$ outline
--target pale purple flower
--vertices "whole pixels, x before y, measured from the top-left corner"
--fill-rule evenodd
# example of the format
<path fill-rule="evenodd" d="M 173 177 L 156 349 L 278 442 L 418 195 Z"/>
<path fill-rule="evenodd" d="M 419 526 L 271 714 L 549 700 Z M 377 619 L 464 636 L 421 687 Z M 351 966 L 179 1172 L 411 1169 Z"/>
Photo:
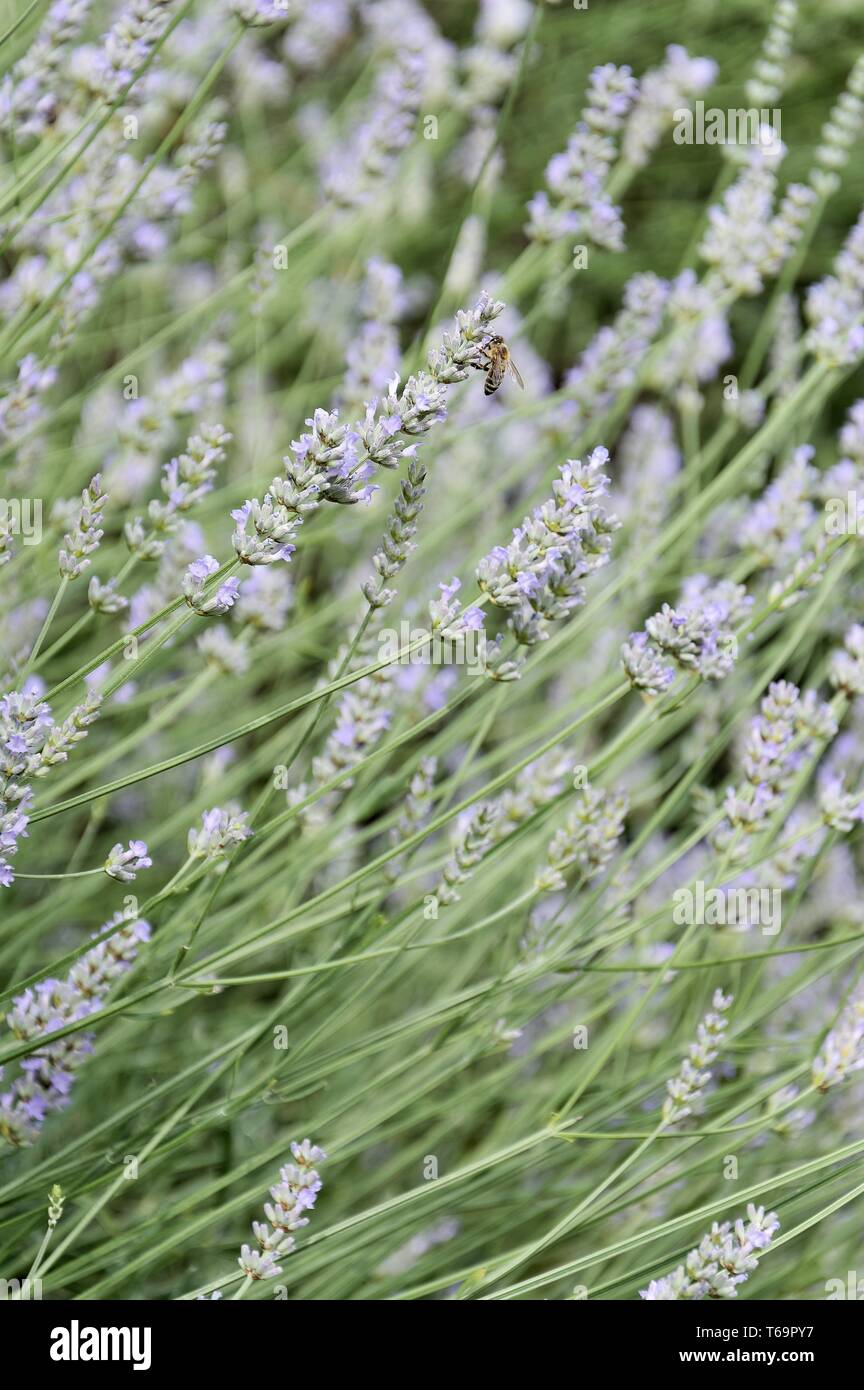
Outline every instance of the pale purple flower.
<path fill-rule="evenodd" d="M 400 48 L 395 55 L 395 61 L 380 71 L 363 119 L 355 123 L 349 135 L 329 150 L 322 162 L 321 183 L 325 197 L 338 206 L 350 209 L 374 200 L 392 173 L 397 159 L 410 142 L 414 133 L 426 78 L 426 64 L 423 53 Z"/>
<path fill-rule="evenodd" d="M 827 826 L 842 833 L 849 833 L 854 827 L 856 823 L 864 819 L 864 793 L 846 792 L 843 775 L 832 775 L 823 780 L 819 794 L 819 803 L 823 818 Z"/>
<path fill-rule="evenodd" d="M 705 1087 L 711 1079 L 710 1065 L 717 1057 L 724 1042 L 728 1021 L 726 1013 L 733 1001 L 733 995 L 725 995 L 718 988 L 713 995 L 712 1008 L 699 1023 L 695 1042 L 691 1044 L 678 1074 L 666 1083 L 667 1096 L 663 1104 L 662 1117 L 664 1125 L 672 1124 L 692 1114 L 699 1104 Z"/>
<path fill-rule="evenodd" d="M 776 1215 L 750 1203 L 747 1208 L 747 1223 L 740 1218 L 734 1222 L 713 1223 L 711 1231 L 670 1275 L 651 1281 L 647 1289 L 640 1291 L 640 1298 L 655 1301 L 717 1299 L 737 1298 L 737 1289 L 757 1267 L 757 1255 L 767 1249 L 780 1224 Z"/>
<path fill-rule="evenodd" d="M 670 671 L 674 675 L 676 666 L 699 674 L 703 680 L 720 680 L 729 674 L 739 653 L 734 629 L 753 603 L 744 586 L 728 581 L 710 582 L 706 575 L 694 575 L 684 583 L 679 602 L 674 608 L 667 604 L 646 621 L 644 635 L 633 634 L 622 649 L 622 661 L 631 684 L 649 694 L 656 694 L 670 684 Z"/>
<path fill-rule="evenodd" d="M 51 767 L 66 760 L 71 749 L 86 736 L 87 729 L 97 716 L 100 705 L 100 697 L 92 692 L 59 724 L 54 723 L 49 706 L 41 699 L 42 683 L 38 678 L 31 678 L 22 691 L 11 691 L 0 698 L 0 885 L 10 887 L 14 876 L 9 860 L 15 853 L 18 840 L 25 836 L 32 796 L 28 779 L 47 775 Z"/>
<path fill-rule="evenodd" d="M 844 639 L 844 649 L 833 652 L 829 670 L 829 678 L 834 688 L 846 693 L 851 698 L 864 694 L 864 626 L 854 623 L 846 633 Z"/>
<path fill-rule="evenodd" d="M 209 863 L 227 858 L 228 851 L 250 837 L 253 832 L 248 823 L 249 814 L 232 805 L 225 808 L 216 807 L 202 813 L 201 828 L 190 828 L 187 838 L 187 850 L 190 857 L 203 859 Z"/>
<path fill-rule="evenodd" d="M 102 517 L 102 508 L 107 500 L 101 489 L 101 477 L 96 473 L 81 495 L 81 505 L 74 528 L 64 539 L 64 547 L 60 550 L 58 558 L 60 571 L 63 576 L 69 579 L 77 578 L 90 564 L 89 556 L 98 548 L 103 532 L 100 528 Z"/>
<path fill-rule="evenodd" d="M 635 98 L 637 85 L 628 66 L 618 68 L 610 63 L 594 69 L 589 79 L 588 102 L 564 152 L 557 154 L 549 161 L 546 171 L 547 186 L 557 201 L 553 204 L 546 193 L 539 193 L 529 204 L 530 219 L 526 233 L 537 241 L 552 241 L 576 235 L 612 251 L 623 250 L 623 225 L 619 209 L 613 204 L 604 186 L 616 153 L 615 135 L 619 132 Z"/>
<path fill-rule="evenodd" d="M 113 846 L 103 867 L 108 876 L 124 883 L 134 881 L 138 872 L 152 866 L 152 859 L 148 856 L 146 842 L 139 840 L 129 841 L 126 850 L 120 842 Z"/>
<path fill-rule="evenodd" d="M 760 713 L 750 724 L 742 759 L 744 780 L 736 786 L 728 788 L 724 801 L 725 818 L 711 834 L 711 844 L 733 861 L 748 857 L 748 837 L 762 828 L 778 806 L 807 754 L 814 736 L 830 736 L 837 728 L 829 707 L 821 707 L 813 700 L 802 701 L 798 688 L 789 682 L 778 681 L 771 684 L 760 705 Z"/>
<path fill-rule="evenodd" d="M 47 129 L 56 123 L 61 109 L 60 86 L 60 72 L 72 44 L 87 21 L 92 0 L 55 0 L 44 16 L 40 27 L 24 54 L 5 75 L 0 83 L 0 129 L 12 136 L 19 147 L 31 140 L 42 136 Z"/>
<path fill-rule="evenodd" d="M 663 64 L 645 73 L 639 82 L 635 101 L 626 123 L 622 138 L 622 156 L 632 168 L 643 168 L 665 133 L 671 130 L 673 119 L 695 98 L 713 84 L 717 75 L 717 64 L 710 58 L 692 58 L 681 45 L 673 44 L 667 47 Z"/>
<path fill-rule="evenodd" d="M 52 1043 L 49 1036 L 60 1028 L 99 1012 L 103 999 L 117 978 L 131 967 L 142 944 L 149 940 L 150 928 L 147 922 L 117 913 L 95 935 L 100 936 L 113 926 L 118 929 L 79 958 L 64 980 L 45 979 L 15 998 L 6 1020 L 16 1039 L 30 1041 L 44 1038 L 37 1050 L 27 1055 L 20 1064 L 20 1074 L 0 1096 L 0 1136 L 16 1148 L 34 1143 L 48 1114 L 66 1107 L 77 1071 L 92 1049 L 92 1037 L 80 1030 Z"/>
<path fill-rule="evenodd" d="M 608 562 L 612 534 L 619 524 L 615 516 L 607 514 L 601 502 L 608 492 L 608 477 L 601 471 L 609 457 L 607 449 L 598 446 L 585 461 L 569 460 L 561 466 L 559 478 L 552 485 L 552 495 L 515 529 L 509 546 L 497 546 L 479 563 L 476 573 L 481 590 L 498 606 L 511 610 L 509 626 L 520 645 L 531 646 L 544 639 L 548 622 L 563 619 L 586 599 L 582 581 Z"/>
<path fill-rule="evenodd" d="M 807 293 L 806 312 L 811 326 L 807 338 L 808 346 L 819 360 L 831 367 L 854 365 L 864 354 L 864 212 L 852 229 L 834 263 L 834 273 L 811 286 Z"/>
<path fill-rule="evenodd" d="M 323 71 L 351 33 L 353 0 L 304 0 L 303 6 L 295 6 L 291 13 L 291 23 L 282 43 L 282 52 L 287 63 L 302 73 Z"/>
<path fill-rule="evenodd" d="M 604 871 L 614 856 L 624 828 L 630 802 L 623 791 L 614 792 L 595 786 L 579 788 L 574 804 L 565 822 L 547 846 L 545 863 L 535 875 L 534 887 L 541 892 L 556 892 L 566 887 L 565 871 L 574 865 L 586 879 L 594 878 Z"/>
<path fill-rule="evenodd" d="M 189 564 L 183 579 L 182 588 L 187 604 L 197 613 L 202 616 L 216 616 L 223 615 L 231 609 L 239 595 L 239 580 L 232 576 L 223 581 L 212 594 L 205 595 L 205 587 L 207 582 L 220 568 L 218 561 L 212 556 L 206 555 Z"/>
<path fill-rule="evenodd" d="M 313 1210 L 323 1182 L 313 1164 L 325 1160 L 327 1156 L 321 1148 L 305 1138 L 302 1143 L 292 1142 L 291 1149 L 295 1162 L 280 1168 L 279 1182 L 269 1189 L 272 1201 L 263 1207 L 268 1222 L 254 1221 L 251 1226 L 260 1250 L 253 1251 L 247 1244 L 242 1246 L 238 1264 L 245 1275 L 253 1280 L 274 1278 L 282 1272 L 275 1259 L 290 1254 L 295 1248 L 293 1232 L 306 1226 L 309 1218 L 302 1213 Z"/>
<path fill-rule="evenodd" d="M 563 424 L 575 434 L 581 433 L 591 421 L 598 419 L 613 405 L 618 396 L 634 384 L 646 353 L 662 322 L 669 291 L 669 283 L 650 273 L 642 273 L 632 277 L 624 287 L 622 308 L 611 323 L 601 327 L 585 349 L 576 365 L 565 374 L 566 398 L 560 409 Z"/>

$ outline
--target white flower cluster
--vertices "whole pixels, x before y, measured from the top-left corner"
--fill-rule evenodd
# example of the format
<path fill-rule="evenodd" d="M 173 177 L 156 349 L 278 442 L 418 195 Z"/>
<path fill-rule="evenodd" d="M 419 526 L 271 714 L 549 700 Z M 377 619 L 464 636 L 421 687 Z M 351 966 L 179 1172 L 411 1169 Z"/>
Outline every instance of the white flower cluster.
<path fill-rule="evenodd" d="M 691 1044 L 677 1076 L 666 1082 L 667 1095 L 662 1111 L 663 1124 L 672 1124 L 692 1114 L 699 1102 L 705 1087 L 711 1079 L 711 1072 L 707 1069 L 716 1058 L 723 1043 L 728 1023 L 726 1013 L 733 1001 L 732 995 L 725 995 L 718 988 L 713 995 L 712 1008 L 698 1024 L 696 1042 Z"/>
<path fill-rule="evenodd" d="M 277 1258 L 291 1253 L 295 1246 L 293 1232 L 307 1225 L 309 1218 L 303 1214 L 312 1210 L 323 1183 L 313 1164 L 326 1159 L 325 1151 L 305 1138 L 301 1143 L 291 1142 L 291 1151 L 296 1162 L 281 1167 L 279 1182 L 270 1189 L 272 1203 L 265 1204 L 264 1210 L 268 1222 L 253 1222 L 253 1231 L 259 1248 L 254 1250 L 244 1243 L 237 1261 L 243 1273 L 252 1280 L 271 1279 L 282 1273 L 282 1267 L 276 1263 Z"/>
<path fill-rule="evenodd" d="M 650 1282 L 647 1289 L 640 1291 L 640 1298 L 655 1301 L 717 1299 L 737 1298 L 737 1289 L 757 1267 L 759 1258 L 769 1246 L 781 1223 L 776 1215 L 750 1203 L 747 1208 L 747 1221 L 739 1217 L 735 1222 L 713 1223 L 711 1231 L 671 1274 Z"/>

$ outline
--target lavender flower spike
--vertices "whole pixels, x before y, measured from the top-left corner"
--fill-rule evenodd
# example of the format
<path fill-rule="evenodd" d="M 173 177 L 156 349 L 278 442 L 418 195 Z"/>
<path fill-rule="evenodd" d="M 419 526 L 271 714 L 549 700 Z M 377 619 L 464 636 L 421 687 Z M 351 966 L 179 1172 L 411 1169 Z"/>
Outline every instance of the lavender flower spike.
<path fill-rule="evenodd" d="M 47 1114 L 66 1108 L 76 1072 L 92 1049 L 92 1035 L 77 1031 L 51 1044 L 51 1033 L 101 1010 L 102 1001 L 116 979 L 131 967 L 142 943 L 150 939 L 149 923 L 117 914 L 95 935 L 102 935 L 106 929 L 116 925 L 118 930 L 83 954 L 63 980 L 47 979 L 15 998 L 6 1022 L 18 1040 L 44 1039 L 39 1048 L 21 1061 L 20 1074 L 0 1096 L 0 1137 L 16 1148 L 31 1145 L 38 1137 Z"/>
<path fill-rule="evenodd" d="M 565 870 L 574 865 L 588 880 L 602 873 L 612 859 L 623 831 L 629 804 L 626 795 L 620 792 L 614 793 L 598 787 L 589 786 L 580 790 L 576 805 L 547 847 L 546 862 L 536 873 L 534 887 L 541 892 L 557 891 L 566 887 Z"/>
<path fill-rule="evenodd" d="M 293 1232 L 307 1225 L 309 1218 L 303 1214 L 313 1209 L 323 1184 L 314 1164 L 325 1160 L 327 1156 L 321 1148 L 305 1138 L 301 1143 L 291 1142 L 291 1151 L 295 1162 L 284 1165 L 280 1170 L 279 1182 L 270 1189 L 272 1203 L 265 1204 L 264 1210 L 268 1222 L 253 1222 L 253 1230 L 259 1249 L 255 1250 L 244 1244 L 237 1262 L 243 1272 L 251 1280 L 270 1279 L 280 1275 L 283 1268 L 276 1263 L 276 1257 L 291 1254 L 295 1245 Z"/>
<path fill-rule="evenodd" d="M 738 652 L 734 629 L 753 602 L 744 587 L 727 580 L 713 584 L 703 575 L 695 575 L 685 583 L 679 604 L 674 608 L 667 604 L 646 621 L 644 633 L 634 633 L 621 649 L 622 663 L 632 685 L 650 695 L 661 693 L 674 679 L 676 665 L 686 671 L 695 671 L 705 680 L 722 680 L 733 668 Z"/>
<path fill-rule="evenodd" d="M 645 73 L 639 83 L 637 96 L 622 136 L 622 156 L 632 168 L 643 168 L 673 120 L 680 118 L 681 110 L 713 84 L 717 75 L 717 65 L 712 59 L 704 57 L 693 58 L 681 45 L 673 44 L 667 47 L 664 61 L 660 66 Z"/>
<path fill-rule="evenodd" d="M 628 66 L 618 67 L 610 63 L 594 69 L 589 79 L 588 102 L 565 150 L 551 158 L 546 170 L 546 182 L 556 202 L 551 204 L 548 192 L 538 192 L 528 205 L 530 218 L 526 231 L 533 240 L 548 242 L 571 236 L 581 236 L 601 247 L 615 251 L 623 250 L 623 225 L 619 208 L 612 202 L 604 187 L 616 153 L 615 135 L 619 132 L 636 96 L 638 85 Z"/>
<path fill-rule="evenodd" d="M 733 1000 L 732 995 L 725 995 L 718 988 L 713 995 L 713 1007 L 698 1025 L 696 1041 L 691 1044 L 677 1076 L 666 1083 L 667 1097 L 663 1105 L 662 1116 L 664 1125 L 671 1124 L 692 1114 L 711 1076 L 708 1066 L 717 1058 L 729 1022 L 725 1015 Z"/>
<path fill-rule="evenodd" d="M 72 579 L 79 577 L 90 564 L 89 556 L 97 549 L 103 534 L 100 525 L 102 518 L 102 508 L 108 498 L 102 493 L 100 475 L 96 473 L 81 495 L 81 506 L 75 526 L 64 538 L 64 547 L 60 550 L 58 558 L 60 571 L 65 578 Z"/>
<path fill-rule="evenodd" d="M 860 980 L 850 996 L 835 1026 L 828 1034 L 813 1064 L 812 1073 L 813 1083 L 822 1093 L 864 1067 L 864 980 Z"/>
<path fill-rule="evenodd" d="M 418 446 L 415 441 L 446 417 L 447 387 L 468 378 L 472 367 L 481 366 L 483 345 L 489 336 L 490 325 L 506 306 L 483 291 L 472 309 L 457 312 L 455 331 L 444 333 L 441 345 L 428 352 L 427 369 L 410 376 L 400 391 L 399 376 L 393 377 L 384 396 L 368 403 L 363 419 L 343 424 L 337 413 L 318 408 L 307 421 L 308 429 L 291 446 L 292 453 L 283 459 L 285 477 L 274 478 L 262 500 L 252 499 L 231 514 L 237 525 L 232 540 L 237 557 L 246 565 L 268 565 L 291 556 L 297 532 L 306 517 L 326 501 L 346 506 L 368 501 L 375 487 L 372 481 L 377 467 L 396 469 L 403 459 L 413 459 Z"/>
<path fill-rule="evenodd" d="M 509 546 L 496 546 L 479 564 L 476 575 L 480 587 L 494 605 L 511 610 L 508 626 L 522 650 L 547 639 L 549 622 L 564 619 L 585 601 L 583 581 L 609 561 L 612 534 L 620 524 L 615 516 L 606 512 L 601 502 L 608 492 L 609 478 L 601 471 L 610 457 L 604 447 L 593 449 L 585 463 L 580 460 L 567 460 L 552 486 L 552 495 L 515 529 Z"/>
<path fill-rule="evenodd" d="M 713 1223 L 711 1231 L 671 1274 L 650 1282 L 648 1289 L 640 1291 L 640 1298 L 653 1301 L 728 1299 L 737 1297 L 737 1288 L 757 1267 L 759 1257 L 769 1246 L 781 1223 L 776 1215 L 750 1203 L 747 1208 L 747 1222 L 740 1218 L 735 1222 Z"/>
<path fill-rule="evenodd" d="M 15 877 L 9 860 L 14 856 L 19 839 L 26 837 L 29 811 L 32 803 L 31 777 L 45 777 L 54 765 L 67 760 L 69 751 L 86 736 L 86 730 L 97 717 L 100 703 L 99 696 L 91 694 L 60 724 L 55 724 L 49 706 L 39 698 L 40 684 L 34 681 L 27 683 L 23 692 L 10 691 L 0 699 L 0 886 L 10 887 Z"/>

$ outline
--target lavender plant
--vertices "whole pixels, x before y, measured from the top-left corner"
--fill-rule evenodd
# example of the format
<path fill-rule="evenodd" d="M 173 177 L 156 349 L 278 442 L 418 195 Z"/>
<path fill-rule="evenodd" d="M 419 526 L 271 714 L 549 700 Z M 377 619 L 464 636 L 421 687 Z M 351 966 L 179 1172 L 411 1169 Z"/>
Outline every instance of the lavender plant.
<path fill-rule="evenodd" d="M 39 1276 L 47 1298 L 62 1300 L 819 1300 L 860 1250 L 864 759 L 864 388 L 864 216 L 858 171 L 864 126 L 864 26 L 852 7 L 760 0 L 734 37 L 711 7 L 484 0 L 466 7 L 415 0 L 56 0 L 4 16 L 0 72 L 0 1277 Z M 504 344 L 526 387 L 502 369 Z"/>

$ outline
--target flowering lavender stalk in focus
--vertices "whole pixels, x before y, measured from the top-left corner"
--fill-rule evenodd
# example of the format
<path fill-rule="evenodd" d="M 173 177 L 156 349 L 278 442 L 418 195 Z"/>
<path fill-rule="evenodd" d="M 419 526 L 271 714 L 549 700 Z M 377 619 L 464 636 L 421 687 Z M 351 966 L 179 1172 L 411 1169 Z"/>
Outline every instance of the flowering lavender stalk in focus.
<path fill-rule="evenodd" d="M 713 995 L 712 1008 L 698 1025 L 696 1041 L 691 1044 L 677 1076 L 666 1083 L 667 1095 L 662 1108 L 662 1120 L 664 1125 L 672 1124 L 691 1115 L 698 1106 L 705 1087 L 711 1079 L 710 1064 L 716 1059 L 723 1044 L 728 1023 L 726 1013 L 733 1001 L 733 995 L 725 995 L 718 988 Z"/>
<path fill-rule="evenodd" d="M 403 568 L 414 546 L 413 537 L 417 529 L 417 521 L 423 506 L 422 499 L 425 494 L 426 467 L 419 459 L 410 458 L 406 478 L 400 483 L 400 493 L 395 502 L 393 513 L 388 519 L 380 548 L 373 556 L 373 563 L 379 578 L 378 585 L 372 580 L 365 581 L 362 587 L 364 595 L 371 606 L 377 609 L 388 605 L 396 596 L 396 591 L 386 587 L 386 581 L 393 579 Z"/>
<path fill-rule="evenodd" d="M 326 1159 L 327 1155 L 320 1147 L 305 1139 L 300 1143 L 293 1141 L 290 1146 L 295 1162 L 280 1168 L 279 1182 L 270 1189 L 272 1203 L 265 1204 L 264 1211 L 268 1222 L 253 1222 L 253 1232 L 259 1248 L 255 1250 L 244 1244 L 237 1262 L 248 1279 L 255 1280 L 275 1278 L 282 1273 L 282 1267 L 276 1263 L 277 1258 L 290 1254 L 295 1248 L 293 1232 L 307 1225 L 309 1218 L 303 1214 L 313 1209 L 323 1184 L 319 1174 L 313 1165 Z"/>
<path fill-rule="evenodd" d="M 152 866 L 152 859 L 148 856 L 146 843 L 140 840 L 129 841 L 128 847 L 124 849 L 122 844 L 118 843 L 113 846 L 104 865 L 104 871 L 110 877 L 120 882 L 133 882 L 140 871 Z"/>
<path fill-rule="evenodd" d="M 759 1256 L 769 1247 L 773 1236 L 780 1226 L 778 1216 L 750 1203 L 747 1208 L 747 1222 L 739 1217 L 735 1222 L 713 1223 L 711 1231 L 671 1274 L 650 1282 L 648 1289 L 640 1291 L 640 1298 L 655 1301 L 717 1299 L 737 1298 L 737 1288 L 757 1268 Z"/>
<path fill-rule="evenodd" d="M 149 923 L 118 913 L 96 933 L 97 937 L 115 925 L 118 930 L 84 954 L 63 980 L 47 979 L 15 998 L 6 1022 L 18 1040 L 48 1039 L 55 1030 L 100 1011 L 103 999 L 117 978 L 132 966 L 141 944 L 150 939 Z M 92 1050 L 92 1035 L 77 1031 L 52 1044 L 47 1041 L 21 1061 L 21 1074 L 0 1097 L 0 1136 L 15 1147 L 28 1146 L 37 1140 L 46 1116 L 67 1106 L 76 1071 Z"/>
<path fill-rule="evenodd" d="M 447 387 L 468 378 L 471 368 L 482 365 L 482 346 L 491 323 L 505 307 L 483 292 L 472 310 L 457 313 L 455 333 L 445 333 L 441 347 L 430 350 L 427 369 L 409 377 L 400 393 L 398 377 L 394 377 L 385 396 L 368 404 L 364 419 L 349 425 L 341 424 L 337 413 L 318 409 L 307 423 L 311 429 L 292 444 L 292 455 L 284 458 L 285 478 L 274 478 L 262 501 L 253 499 L 231 514 L 237 524 L 233 538 L 234 549 L 241 562 L 252 566 L 289 558 L 295 547 L 292 541 L 306 516 L 326 501 L 349 506 L 369 499 L 373 490 L 370 481 L 377 467 L 396 468 L 403 458 L 412 458 L 418 446 L 404 438 L 417 439 L 446 417 Z"/>

